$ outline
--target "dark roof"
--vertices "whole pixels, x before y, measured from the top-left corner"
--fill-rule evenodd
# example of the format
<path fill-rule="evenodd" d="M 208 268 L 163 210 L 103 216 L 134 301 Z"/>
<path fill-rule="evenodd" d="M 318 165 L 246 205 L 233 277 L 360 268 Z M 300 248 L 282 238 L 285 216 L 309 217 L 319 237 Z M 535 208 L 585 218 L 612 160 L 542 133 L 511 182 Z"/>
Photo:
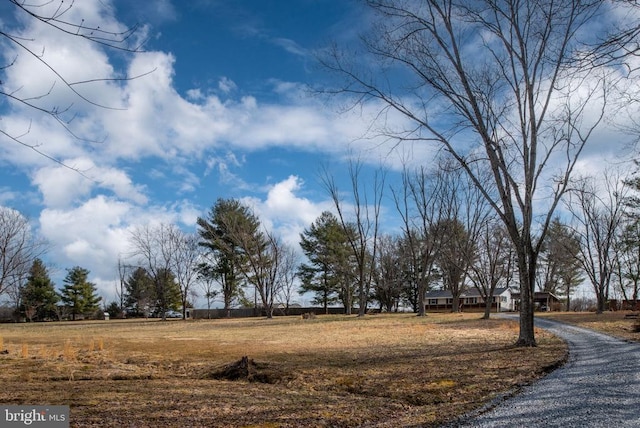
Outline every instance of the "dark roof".
<path fill-rule="evenodd" d="M 452 293 L 448 290 L 434 290 L 427 292 L 425 297 L 429 299 L 440 298 L 452 298 Z M 479 290 L 475 287 L 471 287 L 473 288 L 468 289 L 459 296 L 463 298 L 470 297 L 481 297 Z M 496 296 L 500 295 L 510 289 L 508 287 L 495 288 L 493 295 Z"/>
<path fill-rule="evenodd" d="M 534 293 L 534 300 L 537 299 L 541 299 L 539 300 L 545 299 L 549 297 L 553 300 L 560 301 L 560 298 L 554 294 L 549 292 L 540 292 L 538 291 Z M 513 293 L 512 296 L 514 299 L 518 300 L 521 298 L 519 292 L 517 293 Z"/>

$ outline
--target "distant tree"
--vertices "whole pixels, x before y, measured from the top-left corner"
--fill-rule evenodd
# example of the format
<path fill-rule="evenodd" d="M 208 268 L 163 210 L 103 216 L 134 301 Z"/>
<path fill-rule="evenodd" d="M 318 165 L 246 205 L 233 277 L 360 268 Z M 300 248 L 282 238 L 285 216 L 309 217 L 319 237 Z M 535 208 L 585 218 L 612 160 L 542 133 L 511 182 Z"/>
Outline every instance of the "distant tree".
<path fill-rule="evenodd" d="M 0 206 L 0 295 L 6 292 L 8 288 L 14 289 L 14 298 L 19 299 L 20 290 L 35 259 L 39 258 L 46 250 L 45 242 L 35 237 L 31 230 L 29 222 L 22 214 L 15 210 Z"/>
<path fill-rule="evenodd" d="M 153 282 L 154 286 L 154 296 L 155 300 L 154 305 L 154 315 L 159 316 L 164 320 L 166 316 L 167 311 L 172 310 L 177 311 L 180 307 L 182 303 L 180 288 L 175 276 L 171 270 L 162 268 L 158 270 Z M 190 307 L 190 303 L 186 302 L 186 307 Z"/>
<path fill-rule="evenodd" d="M 27 318 L 31 321 L 35 320 L 40 321 L 56 318 L 56 304 L 60 301 L 60 297 L 56 291 L 55 285 L 49 276 L 47 269 L 41 259 L 37 258 L 34 261 L 29 273 L 28 279 L 26 284 L 22 290 L 22 305 Z"/>
<path fill-rule="evenodd" d="M 205 298 L 207 303 L 207 318 L 210 319 L 211 313 L 211 304 L 216 298 L 219 294 L 219 290 L 216 289 L 216 276 L 211 270 L 212 268 L 210 264 L 204 263 L 200 263 L 198 270 L 198 283 L 201 289 L 204 293 Z"/>
<path fill-rule="evenodd" d="M 615 274 L 619 288 L 624 300 L 633 301 L 636 305 L 640 297 L 640 178 L 640 161 L 636 160 L 634 162 L 635 170 L 631 177 L 624 181 L 625 186 L 628 191 L 623 202 L 624 210 L 623 222 L 617 243 L 616 254 L 616 267 Z"/>
<path fill-rule="evenodd" d="M 228 228 L 226 218 L 244 215 L 246 208 L 236 199 L 218 199 L 206 217 L 199 217 L 197 221 L 200 244 L 205 250 L 203 263 L 208 267 L 200 272 L 209 275 L 211 279 L 218 281 L 221 285 L 224 308 L 229 318 L 230 310 L 234 303 L 243 297 L 242 287 L 245 282 L 239 265 L 243 262 L 241 249 L 236 244 L 232 238 L 232 231 Z"/>
<path fill-rule="evenodd" d="M 477 255 L 470 267 L 470 278 L 485 303 L 483 319 L 489 319 L 495 291 L 498 286 L 510 286 L 515 270 L 515 261 L 512 246 L 506 231 L 496 220 L 492 219 L 483 223 L 477 242 Z"/>
<path fill-rule="evenodd" d="M 349 170 L 352 201 L 348 206 L 342 199 L 342 195 L 333 177 L 326 172 L 322 178 L 323 183 L 333 202 L 337 212 L 337 216 L 345 230 L 353 262 L 355 263 L 355 278 L 358 296 L 358 317 L 365 316 L 370 294 L 370 290 L 375 267 L 373 263 L 376 258 L 380 218 L 381 202 L 384 192 L 386 176 L 382 170 L 376 171 L 372 180 L 363 180 L 362 173 L 362 162 L 349 161 Z M 352 212 L 347 211 L 350 205 Z M 354 233 L 348 232 L 352 229 Z"/>
<path fill-rule="evenodd" d="M 624 300 L 630 301 L 634 302 L 634 308 L 640 297 L 640 222 L 635 216 L 625 218 L 618 240 L 615 253 L 616 257 L 615 270 L 614 274 L 616 277 L 618 286 Z"/>
<path fill-rule="evenodd" d="M 337 218 L 330 211 L 325 211 L 317 218 L 311 226 L 303 231 L 300 236 L 300 245 L 308 263 L 302 263 L 299 267 L 298 273 L 301 280 L 300 293 L 313 293 L 312 303 L 321 305 L 326 313 L 328 313 L 328 306 L 337 302 L 338 298 L 340 281 L 340 273 L 338 267 L 339 258 L 345 255 L 347 239 L 344 229 Z"/>
<path fill-rule="evenodd" d="M 126 285 L 127 277 L 128 273 L 135 267 L 129 264 L 128 264 L 119 256 L 117 261 L 118 279 L 115 285 L 116 302 L 119 306 L 122 313 L 125 313 L 127 294 Z"/>
<path fill-rule="evenodd" d="M 109 315 L 110 319 L 116 319 L 123 318 L 123 311 L 118 301 L 112 301 L 107 306 L 105 310 Z"/>
<path fill-rule="evenodd" d="M 380 309 L 389 312 L 397 310 L 402 295 L 403 285 L 403 277 L 401 267 L 401 259 L 399 246 L 400 240 L 389 235 L 380 235 L 379 239 L 377 260 L 375 264 L 376 268 L 373 283 L 373 293 L 372 298 L 380 304 Z"/>
<path fill-rule="evenodd" d="M 279 294 L 282 284 L 279 279 L 284 246 L 279 239 L 271 233 L 263 231 L 259 218 L 246 206 L 242 210 L 233 212 L 223 218 L 224 223 L 234 247 L 240 249 L 241 262 L 238 266 L 241 272 L 248 283 L 254 286 L 256 297 L 260 298 L 261 305 L 268 318 L 272 318 L 274 309 L 275 297 Z"/>
<path fill-rule="evenodd" d="M 156 314 L 164 320 L 166 316 L 166 311 L 170 309 L 178 310 L 180 300 L 180 289 L 178 285 L 172 268 L 175 264 L 177 250 L 171 241 L 176 229 L 173 225 L 163 223 L 153 226 L 147 225 L 136 228 L 130 235 L 130 243 L 132 247 L 132 255 L 138 258 L 139 266 L 143 267 L 151 279 L 154 287 L 154 294 Z"/>
<path fill-rule="evenodd" d="M 169 231 L 169 242 L 172 247 L 171 252 L 172 256 L 171 271 L 174 273 L 176 281 L 179 287 L 183 321 L 186 320 L 186 312 L 188 305 L 188 300 L 193 290 L 192 287 L 196 281 L 200 272 L 199 268 L 201 261 L 201 248 L 199 244 L 199 240 L 197 234 L 186 233 L 176 227 L 172 227 Z"/>
<path fill-rule="evenodd" d="M 283 244 L 281 249 L 280 256 L 278 279 L 279 298 L 284 306 L 284 311 L 287 316 L 294 295 L 298 289 L 298 280 L 297 269 L 299 265 L 299 259 L 298 252 L 290 245 Z"/>
<path fill-rule="evenodd" d="M 439 248 L 437 241 L 437 227 L 446 214 L 440 202 L 445 201 L 441 196 L 444 182 L 441 178 L 442 170 L 440 169 L 435 173 L 429 173 L 422 167 L 414 171 L 404 170 L 402 176 L 402 188 L 392 190 L 395 206 L 402 219 L 403 240 L 401 248 L 403 256 L 402 265 L 405 278 L 405 290 L 404 294 L 418 316 L 425 316 L 425 294 L 431 287 L 437 275 L 435 267 L 436 259 Z"/>
<path fill-rule="evenodd" d="M 410 229 L 408 232 L 403 230 L 403 234 L 399 239 L 398 246 L 399 268 L 402 279 L 401 301 L 406 305 L 410 306 L 415 314 L 420 314 L 420 306 L 424 307 L 424 292 L 422 299 L 420 296 L 422 290 L 420 286 L 422 273 L 421 272 L 421 260 L 423 260 L 418 251 L 420 247 L 416 247 L 416 243 L 420 241 L 417 237 L 418 232 L 414 229 Z"/>
<path fill-rule="evenodd" d="M 575 289 L 582 281 L 583 269 L 579 259 L 580 251 L 580 239 L 569 227 L 561 222 L 559 218 L 555 218 L 550 224 L 548 233 L 541 249 L 538 280 L 541 291 L 548 292 L 565 297 L 565 308 L 569 311 L 571 295 Z"/>
<path fill-rule="evenodd" d="M 148 316 L 152 310 L 152 306 L 155 300 L 155 290 L 152 279 L 144 268 L 138 266 L 125 280 L 125 307 L 130 315 L 135 316 Z"/>
<path fill-rule="evenodd" d="M 597 182 L 594 177 L 585 178 L 578 183 L 575 189 L 569 194 L 570 198 L 566 203 L 573 216 L 573 226 L 574 232 L 580 241 L 580 251 L 578 256 L 581 266 L 592 285 L 597 301 L 597 314 L 603 313 L 609 297 L 612 277 L 615 271 L 617 240 L 619 238 L 624 216 L 623 202 L 628 189 L 624 187 L 619 175 L 608 171 L 603 174 L 603 179 Z"/>
<path fill-rule="evenodd" d="M 94 313 L 99 308 L 99 304 L 101 297 L 96 294 L 97 290 L 95 284 L 88 281 L 88 276 L 90 272 L 86 269 L 77 266 L 67 270 L 67 275 L 63 281 L 65 285 L 61 291 L 61 299 L 64 304 L 69 307 L 70 312 L 72 316 L 72 320 L 75 320 L 77 315 Z"/>

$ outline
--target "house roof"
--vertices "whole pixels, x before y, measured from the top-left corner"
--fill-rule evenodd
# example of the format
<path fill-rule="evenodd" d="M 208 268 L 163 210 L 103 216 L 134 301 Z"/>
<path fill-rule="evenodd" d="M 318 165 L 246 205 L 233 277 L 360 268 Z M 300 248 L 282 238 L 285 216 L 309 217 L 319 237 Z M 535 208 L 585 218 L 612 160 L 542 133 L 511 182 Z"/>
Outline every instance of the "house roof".
<path fill-rule="evenodd" d="M 428 299 L 441 298 L 452 298 L 452 293 L 448 290 L 433 290 L 426 293 L 425 297 Z M 460 297 L 464 298 L 471 297 L 482 297 L 479 291 L 475 286 L 463 292 Z M 509 287 L 501 287 L 494 290 L 493 296 L 498 296 L 510 291 Z"/>
<path fill-rule="evenodd" d="M 544 292 L 536 291 L 534 294 L 534 300 L 538 299 L 541 300 L 549 298 L 553 301 L 560 301 L 560 298 L 554 294 L 550 292 Z M 513 293 L 512 296 L 515 300 L 519 300 L 521 297 L 520 298 L 520 293 Z"/>

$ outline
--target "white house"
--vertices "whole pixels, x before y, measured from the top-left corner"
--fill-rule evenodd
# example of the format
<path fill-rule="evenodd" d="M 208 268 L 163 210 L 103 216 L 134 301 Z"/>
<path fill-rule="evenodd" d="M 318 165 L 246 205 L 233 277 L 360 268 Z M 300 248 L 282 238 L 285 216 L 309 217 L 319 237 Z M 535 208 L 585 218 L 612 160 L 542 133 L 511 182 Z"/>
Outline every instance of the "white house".
<path fill-rule="evenodd" d="M 434 290 L 426 293 L 425 304 L 426 311 L 438 311 L 451 310 L 453 302 L 452 293 L 447 290 Z M 514 300 L 511 291 L 509 287 L 495 288 L 492 299 L 492 311 L 499 312 L 511 311 L 515 310 Z M 484 310 L 485 302 L 478 289 L 474 287 L 463 292 L 460 296 L 459 306 L 461 310 Z"/>

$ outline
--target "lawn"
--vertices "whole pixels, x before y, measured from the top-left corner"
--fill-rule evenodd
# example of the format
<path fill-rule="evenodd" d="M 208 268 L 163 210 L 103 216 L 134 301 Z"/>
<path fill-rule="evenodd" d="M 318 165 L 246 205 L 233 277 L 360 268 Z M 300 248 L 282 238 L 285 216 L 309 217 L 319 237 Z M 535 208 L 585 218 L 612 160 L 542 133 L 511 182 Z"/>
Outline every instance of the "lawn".
<path fill-rule="evenodd" d="M 104 321 L 0 325 L 0 348 L 9 352 L 0 356 L 0 402 L 4 404 L 70 405 L 72 426 L 125 427 L 358 427 L 435 426 L 477 408 L 504 393 L 529 382 L 555 367 L 566 355 L 566 346 L 558 339 L 538 329 L 538 348 L 513 348 L 518 332 L 517 322 L 505 320 L 479 320 L 479 314 L 430 315 L 424 319 L 408 314 L 363 317 L 325 316 L 304 320 L 298 317 L 280 317 L 272 320 L 254 319 L 180 321 Z M 249 356 L 249 376 L 236 380 L 219 379 L 221 375 L 232 373 L 243 356 Z"/>

